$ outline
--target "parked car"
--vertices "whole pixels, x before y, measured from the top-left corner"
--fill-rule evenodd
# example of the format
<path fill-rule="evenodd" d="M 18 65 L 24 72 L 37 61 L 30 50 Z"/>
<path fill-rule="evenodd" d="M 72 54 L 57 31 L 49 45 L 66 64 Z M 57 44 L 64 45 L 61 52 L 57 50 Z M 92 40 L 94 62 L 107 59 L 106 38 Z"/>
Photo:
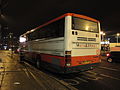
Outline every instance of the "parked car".
<path fill-rule="evenodd" d="M 120 62 L 120 51 L 111 51 L 111 52 L 106 54 L 107 58 L 107 61 L 111 63 L 115 61 Z"/>

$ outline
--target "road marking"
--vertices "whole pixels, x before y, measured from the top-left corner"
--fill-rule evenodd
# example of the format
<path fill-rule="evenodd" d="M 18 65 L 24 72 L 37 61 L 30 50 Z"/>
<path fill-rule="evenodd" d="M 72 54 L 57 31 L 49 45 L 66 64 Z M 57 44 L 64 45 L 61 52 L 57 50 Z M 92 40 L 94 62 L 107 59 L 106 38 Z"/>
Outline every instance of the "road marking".
<path fill-rule="evenodd" d="M 100 66 L 99 68 L 110 70 L 115 71 L 120 71 L 120 70 L 111 68 L 106 67 L 102 67 Z"/>
<path fill-rule="evenodd" d="M 81 77 L 91 80 L 95 80 L 104 79 L 101 77 L 97 76 L 98 74 L 94 72 L 88 71 L 82 74 L 85 75 Z"/>
<path fill-rule="evenodd" d="M 100 77 L 90 77 L 82 76 L 82 77 L 87 79 L 97 81 L 95 80 L 103 79 Z"/>
<path fill-rule="evenodd" d="M 92 74 L 97 75 L 99 73 L 97 73 L 90 71 L 85 71 Z"/>
<path fill-rule="evenodd" d="M 36 82 L 41 86 L 44 87 L 43 83 L 40 82 L 33 73 L 28 70 L 28 71 Z"/>
<path fill-rule="evenodd" d="M 55 80 L 60 83 L 66 87 L 71 90 L 78 90 L 78 89 L 72 86 L 68 83 L 63 80 L 61 80 L 53 76 L 48 76 L 51 78 Z M 39 73 L 39 72 L 38 71 L 38 73 Z"/>
<path fill-rule="evenodd" d="M 71 85 L 76 85 L 80 84 L 79 81 L 72 79 L 65 79 L 62 81 L 64 81 Z"/>
<path fill-rule="evenodd" d="M 88 83 L 88 81 L 79 77 L 76 77 L 76 79 L 78 79 L 86 83 Z"/>
<path fill-rule="evenodd" d="M 120 80 L 119 78 L 117 78 L 107 75 L 103 74 L 99 74 L 102 76 L 113 79 L 118 80 Z"/>
<path fill-rule="evenodd" d="M 30 77 L 31 76 L 27 73 L 30 72 L 26 69 L 23 69 L 23 70 L 27 76 L 29 79 Z"/>
<path fill-rule="evenodd" d="M 57 78 L 53 76 L 48 76 L 51 78 L 57 81 L 58 82 L 71 90 L 78 90 L 78 89 L 72 86 L 66 82 L 62 80 L 60 80 Z M 28 63 L 26 62 L 24 62 L 25 64 L 34 69 L 38 71 L 37 73 L 39 74 L 43 73 L 44 74 L 43 72 L 39 73 L 41 72 L 34 67 Z M 35 75 L 34 75 L 28 70 L 31 75 L 32 75 L 35 80 L 37 80 L 38 84 L 40 82 L 36 79 Z"/>

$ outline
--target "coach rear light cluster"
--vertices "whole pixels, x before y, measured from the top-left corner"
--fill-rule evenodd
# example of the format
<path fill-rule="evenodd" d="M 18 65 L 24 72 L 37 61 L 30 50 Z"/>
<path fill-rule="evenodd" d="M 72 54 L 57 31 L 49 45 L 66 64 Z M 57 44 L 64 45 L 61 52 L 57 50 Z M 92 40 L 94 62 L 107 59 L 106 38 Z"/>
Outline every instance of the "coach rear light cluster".
<path fill-rule="evenodd" d="M 108 53 L 105 55 L 108 57 L 111 55 Z"/>
<path fill-rule="evenodd" d="M 66 59 L 66 66 L 71 66 L 71 59 Z"/>
<path fill-rule="evenodd" d="M 66 66 L 71 66 L 71 55 L 65 55 L 65 58 Z"/>
<path fill-rule="evenodd" d="M 67 63 L 66 66 L 71 66 L 71 64 L 69 63 Z"/>
<path fill-rule="evenodd" d="M 65 54 L 70 55 L 71 55 L 71 51 L 65 51 Z"/>

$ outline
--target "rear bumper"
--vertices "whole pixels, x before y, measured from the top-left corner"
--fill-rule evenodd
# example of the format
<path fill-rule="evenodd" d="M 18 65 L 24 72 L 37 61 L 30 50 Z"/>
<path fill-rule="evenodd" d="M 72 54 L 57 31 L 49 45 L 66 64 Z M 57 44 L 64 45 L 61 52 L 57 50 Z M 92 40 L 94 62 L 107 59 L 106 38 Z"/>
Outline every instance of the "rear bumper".
<path fill-rule="evenodd" d="M 76 66 L 68 67 L 64 67 L 66 66 L 62 67 L 57 65 L 44 62 L 42 62 L 43 69 L 44 68 L 45 68 L 53 72 L 64 74 L 73 73 L 85 71 L 93 69 L 98 66 L 99 66 L 100 63 L 95 63 L 83 65 Z"/>
<path fill-rule="evenodd" d="M 63 73 L 72 73 L 85 71 L 93 69 L 98 66 L 99 66 L 100 63 L 92 63 L 94 64 L 89 64 L 76 66 L 72 67 L 65 67 L 65 72 Z"/>

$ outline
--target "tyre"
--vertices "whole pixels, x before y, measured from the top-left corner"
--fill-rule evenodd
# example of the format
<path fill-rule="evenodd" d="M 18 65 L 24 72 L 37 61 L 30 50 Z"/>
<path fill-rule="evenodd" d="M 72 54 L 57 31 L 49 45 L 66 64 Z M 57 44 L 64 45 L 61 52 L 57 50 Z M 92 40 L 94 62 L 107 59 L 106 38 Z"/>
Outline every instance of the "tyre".
<path fill-rule="evenodd" d="M 107 60 L 110 64 L 111 62 L 112 64 L 113 60 L 112 58 L 108 58 Z"/>
<path fill-rule="evenodd" d="M 39 70 L 40 68 L 40 60 L 38 58 L 36 62 L 36 66 Z"/>
<path fill-rule="evenodd" d="M 19 61 L 21 64 L 24 60 L 24 57 L 21 53 L 19 57 Z"/>

